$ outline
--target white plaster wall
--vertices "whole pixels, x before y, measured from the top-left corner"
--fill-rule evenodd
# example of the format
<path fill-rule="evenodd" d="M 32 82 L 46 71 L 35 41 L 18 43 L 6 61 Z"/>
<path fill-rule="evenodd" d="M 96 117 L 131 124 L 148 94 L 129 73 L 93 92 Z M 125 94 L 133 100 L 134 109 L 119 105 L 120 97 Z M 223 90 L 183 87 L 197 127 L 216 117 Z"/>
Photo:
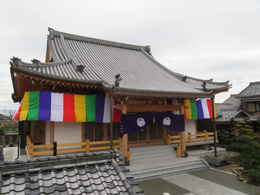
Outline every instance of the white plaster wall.
<path fill-rule="evenodd" d="M 197 121 L 195 120 L 185 120 L 185 133 L 197 134 L 195 133 L 197 133 Z"/>
<path fill-rule="evenodd" d="M 58 144 L 65 143 L 77 143 L 81 142 L 81 123 L 69 122 L 55 122 L 54 125 L 54 142 L 55 140 Z"/>

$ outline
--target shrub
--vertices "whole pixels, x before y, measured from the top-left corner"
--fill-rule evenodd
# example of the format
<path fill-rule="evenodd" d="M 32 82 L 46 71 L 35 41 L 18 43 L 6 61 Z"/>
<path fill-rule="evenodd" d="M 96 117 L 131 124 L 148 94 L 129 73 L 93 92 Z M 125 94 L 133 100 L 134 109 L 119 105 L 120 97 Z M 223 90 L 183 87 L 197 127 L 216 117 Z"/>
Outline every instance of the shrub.
<path fill-rule="evenodd" d="M 252 182 L 256 184 L 260 184 L 260 141 L 249 122 L 243 121 L 241 122 L 237 122 L 234 124 L 233 131 L 235 136 L 234 137 L 234 141 L 229 145 L 228 149 L 234 151 L 241 153 L 239 158 L 240 164 L 244 169 L 244 174 L 246 174 Z"/>

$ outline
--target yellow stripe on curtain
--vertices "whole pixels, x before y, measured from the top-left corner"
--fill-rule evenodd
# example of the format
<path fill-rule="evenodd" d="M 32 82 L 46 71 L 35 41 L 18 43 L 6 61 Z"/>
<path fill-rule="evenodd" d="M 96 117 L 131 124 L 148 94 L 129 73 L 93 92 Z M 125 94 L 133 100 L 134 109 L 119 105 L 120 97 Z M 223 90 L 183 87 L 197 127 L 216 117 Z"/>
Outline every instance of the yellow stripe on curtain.
<path fill-rule="evenodd" d="M 190 100 L 189 99 L 185 99 L 184 102 L 184 118 L 187 120 L 191 120 L 192 119 L 191 104 Z"/>
<path fill-rule="evenodd" d="M 25 92 L 23 99 L 22 98 L 21 110 L 19 118 L 21 120 L 26 120 L 27 118 L 27 117 L 29 110 L 29 92 Z"/>
<path fill-rule="evenodd" d="M 214 112 L 215 118 L 216 120 L 218 117 L 219 110 L 216 110 L 216 106 L 215 102 L 213 102 L 214 108 L 215 114 Z"/>
<path fill-rule="evenodd" d="M 76 122 L 86 122 L 86 103 L 85 99 L 86 99 L 84 95 L 75 95 L 74 99 L 75 103 L 75 112 Z"/>

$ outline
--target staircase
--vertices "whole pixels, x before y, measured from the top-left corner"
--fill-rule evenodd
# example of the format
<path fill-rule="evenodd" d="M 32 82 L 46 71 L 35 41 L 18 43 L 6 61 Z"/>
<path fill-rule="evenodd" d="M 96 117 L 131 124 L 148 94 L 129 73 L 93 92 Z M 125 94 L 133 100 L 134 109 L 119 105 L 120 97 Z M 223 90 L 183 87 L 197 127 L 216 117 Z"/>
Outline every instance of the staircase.
<path fill-rule="evenodd" d="M 161 176 L 185 173 L 196 170 L 207 169 L 208 165 L 201 159 L 197 157 L 177 158 L 174 150 L 172 146 L 168 145 L 157 145 L 153 146 L 148 146 L 132 148 L 130 149 L 131 153 L 131 157 L 129 169 L 129 176 L 133 177 L 137 181 L 145 180 Z"/>

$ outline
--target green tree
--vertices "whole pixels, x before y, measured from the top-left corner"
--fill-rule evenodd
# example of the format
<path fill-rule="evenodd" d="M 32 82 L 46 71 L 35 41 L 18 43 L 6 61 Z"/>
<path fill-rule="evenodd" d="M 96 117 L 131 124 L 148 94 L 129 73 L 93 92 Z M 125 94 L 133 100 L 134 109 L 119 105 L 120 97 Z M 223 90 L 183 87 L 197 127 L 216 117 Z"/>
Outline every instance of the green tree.
<path fill-rule="evenodd" d="M 244 174 L 248 176 L 253 183 L 260 184 L 260 143 L 259 139 L 254 131 L 253 127 L 251 122 L 247 121 L 238 121 L 240 122 L 235 122 L 232 129 L 233 131 L 234 139 L 232 143 L 229 148 L 229 149 L 240 153 L 240 157 L 239 158 L 241 166 L 244 168 Z"/>

